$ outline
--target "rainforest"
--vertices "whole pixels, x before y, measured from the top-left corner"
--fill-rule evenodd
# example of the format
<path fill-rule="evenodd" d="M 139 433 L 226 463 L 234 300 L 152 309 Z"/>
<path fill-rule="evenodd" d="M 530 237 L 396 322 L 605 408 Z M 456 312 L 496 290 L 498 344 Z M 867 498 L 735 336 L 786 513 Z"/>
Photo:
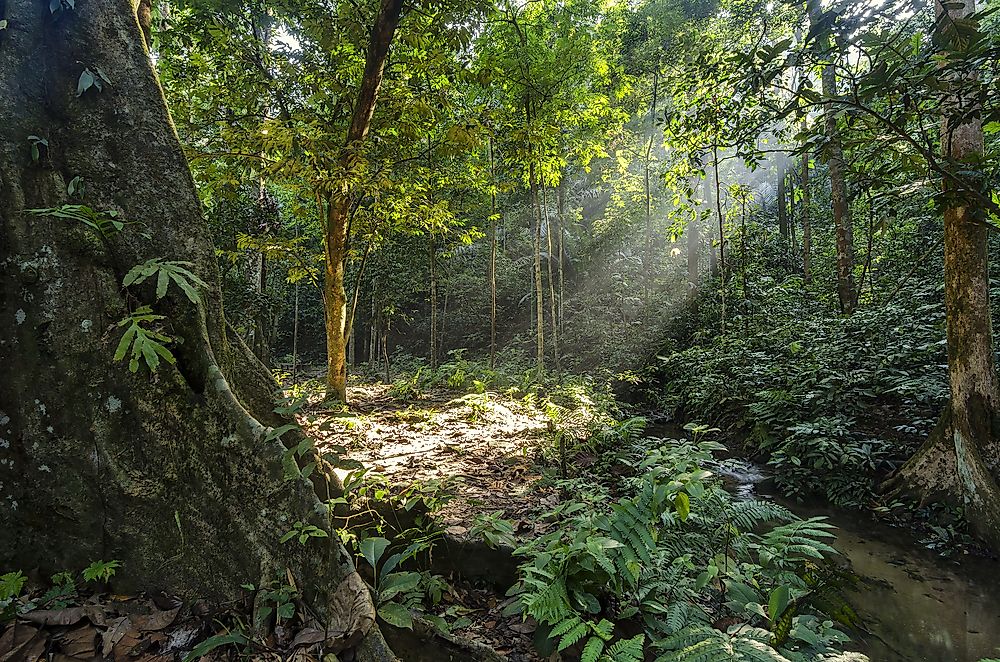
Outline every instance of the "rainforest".
<path fill-rule="evenodd" d="M 1000 7 L 996 0 L 0 0 L 0 662 L 729 662 L 997 662 L 1000 658 L 1000 392 L 992 320 L 1000 295 L 991 267 L 1000 255 Z"/>

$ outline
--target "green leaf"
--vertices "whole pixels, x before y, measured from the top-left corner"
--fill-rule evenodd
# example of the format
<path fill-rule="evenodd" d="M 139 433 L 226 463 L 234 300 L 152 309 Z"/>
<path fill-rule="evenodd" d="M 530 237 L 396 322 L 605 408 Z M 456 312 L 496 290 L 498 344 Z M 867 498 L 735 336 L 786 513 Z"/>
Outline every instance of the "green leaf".
<path fill-rule="evenodd" d="M 685 492 L 679 492 L 675 497 L 674 504 L 677 512 L 682 521 L 686 521 L 690 513 L 690 498 Z"/>
<path fill-rule="evenodd" d="M 193 648 L 190 653 L 184 657 L 183 662 L 194 662 L 208 653 L 218 648 L 234 644 L 241 645 L 245 645 L 249 642 L 245 635 L 238 631 L 235 631 L 230 633 L 222 635 L 216 635 L 205 640 Z"/>
<path fill-rule="evenodd" d="M 295 604 L 290 602 L 286 602 L 279 605 L 277 609 L 277 617 L 280 619 L 287 620 L 293 618 L 295 611 Z"/>
<path fill-rule="evenodd" d="M 605 646 L 604 640 L 599 637 L 591 637 L 585 646 L 581 658 L 581 662 L 597 662 Z"/>
<path fill-rule="evenodd" d="M 76 94 L 77 98 L 81 96 L 90 88 L 94 86 L 95 80 L 93 73 L 88 69 L 84 69 L 79 78 Z M 58 2 L 58 0 L 53 1 Z"/>
<path fill-rule="evenodd" d="M 379 597 L 380 601 L 386 601 L 390 600 L 398 594 L 408 592 L 416 588 L 420 581 L 421 575 L 416 572 L 397 572 L 384 577 L 380 583 L 379 588 Z"/>
<path fill-rule="evenodd" d="M 789 590 L 788 586 L 782 585 L 772 591 L 769 599 L 768 608 L 770 619 L 774 621 L 783 614 L 788 605 L 789 599 Z"/>
<path fill-rule="evenodd" d="M 388 547 L 390 543 L 387 539 L 379 537 L 370 537 L 361 541 L 360 548 L 363 555 L 373 569 L 377 569 L 377 564 Z"/>
<path fill-rule="evenodd" d="M 401 604 L 393 602 L 389 602 L 379 607 L 378 612 L 378 616 L 383 620 L 393 626 L 409 629 L 413 628 L 413 621 L 412 616 L 409 610 Z"/>

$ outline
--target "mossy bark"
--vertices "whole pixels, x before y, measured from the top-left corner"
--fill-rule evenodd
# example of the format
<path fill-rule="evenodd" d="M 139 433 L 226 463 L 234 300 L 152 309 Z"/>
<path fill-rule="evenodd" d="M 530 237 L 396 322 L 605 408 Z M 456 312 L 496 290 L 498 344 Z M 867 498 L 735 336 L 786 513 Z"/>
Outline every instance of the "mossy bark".
<path fill-rule="evenodd" d="M 281 442 L 266 439 L 267 427 L 283 423 L 273 412 L 276 383 L 225 322 L 214 251 L 192 179 L 164 103 L 131 0 L 80 0 L 75 8 L 50 13 L 46 1 L 0 0 L 7 28 L 0 33 L 0 232 L 0 528 L 0 564 L 7 569 L 78 570 L 94 559 L 118 559 L 125 564 L 115 579 L 117 591 L 161 590 L 218 600 L 238 595 L 242 583 L 280 579 L 291 569 L 311 606 L 335 629 L 343 625 L 343 604 L 359 597 L 352 561 L 335 536 L 282 546 L 277 539 L 300 520 L 328 526 L 313 483 L 283 479 Z M 164 332 L 184 341 L 171 346 L 178 364 L 133 373 L 112 358 L 122 331 L 115 323 L 145 303 L 166 317 Z M 192 262 L 192 270 L 208 283 L 197 306 L 174 290 L 157 302 L 151 287 L 124 292 L 119 283 L 131 267 L 153 257 Z M 132 224 L 104 235 L 73 221 L 24 213 L 26 209 L 52 207 L 78 202 L 100 211 L 114 211 Z M 371 619 L 361 619 L 344 636 L 364 661 L 393 659 Z M 111 83 L 76 93 L 83 69 L 104 74 Z M 71 199 L 66 188 L 75 177 L 86 183 L 82 200 Z M 34 160 L 29 135 L 46 139 Z"/>
<path fill-rule="evenodd" d="M 987 226 L 976 217 L 976 209 L 966 201 L 962 192 L 949 183 L 946 187 L 948 203 L 944 212 L 944 270 L 950 400 L 947 410 L 926 444 L 900 471 L 893 485 L 922 495 L 924 499 L 958 497 L 965 506 L 967 518 L 974 531 L 995 550 L 1000 550 L 1000 491 L 997 480 L 1000 446 L 996 432 L 1000 394 L 996 371 L 989 294 Z M 970 102 L 956 95 L 945 98 L 942 107 L 942 149 L 944 156 L 958 168 L 970 168 L 962 164 L 976 163 L 983 152 L 984 142 L 981 120 L 961 107 Z M 939 26 L 964 18 L 975 11 L 974 0 L 965 0 L 945 7 L 938 1 Z M 964 79 L 954 80 L 955 73 L 942 72 L 957 91 L 965 90 L 973 100 L 978 84 L 973 74 L 963 73 Z M 941 33 L 941 44 L 949 44 L 948 33 Z"/>

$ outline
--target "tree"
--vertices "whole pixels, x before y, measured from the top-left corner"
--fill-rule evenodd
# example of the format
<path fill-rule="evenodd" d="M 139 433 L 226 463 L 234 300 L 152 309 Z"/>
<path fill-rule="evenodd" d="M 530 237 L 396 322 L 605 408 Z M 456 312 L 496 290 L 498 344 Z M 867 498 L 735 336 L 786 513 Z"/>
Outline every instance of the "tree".
<path fill-rule="evenodd" d="M 344 282 L 350 209 L 356 194 L 351 189 L 347 175 L 363 146 L 370 129 L 391 44 L 402 13 L 403 0 L 382 0 L 372 31 L 365 61 L 364 72 L 354 104 L 346 140 L 338 161 L 345 177 L 339 186 L 334 186 L 326 202 L 325 252 L 326 257 L 325 286 L 327 350 L 327 386 L 329 394 L 343 402 L 347 401 L 346 385 L 347 379 L 346 345 L 350 330 L 347 311 L 347 298 Z"/>
<path fill-rule="evenodd" d="M 986 212 L 960 183 L 946 177 L 943 187 L 945 297 L 950 400 L 946 410 L 925 446 L 901 469 L 897 482 L 917 490 L 925 498 L 963 496 L 967 507 L 966 515 L 975 531 L 995 549 L 1000 549 L 1000 495 L 995 472 L 1000 461 L 1000 444 L 997 434 L 1000 387 L 997 380 L 990 306 Z M 968 53 L 983 36 L 967 29 L 975 11 L 975 0 L 962 0 L 944 3 L 937 1 L 934 40 L 940 47 L 942 88 L 940 141 L 943 158 L 956 173 L 977 168 L 984 152 L 981 89 L 975 68 L 968 66 Z"/>
<path fill-rule="evenodd" d="M 194 184 L 165 106 L 130 0 L 64 4 L 53 13 L 34 0 L 9 0 L 3 4 L 8 28 L 0 32 L 0 103 L 11 111 L 0 126 L 0 212 L 4 236 L 0 246 L 1 358 L 8 371 L 0 386 L 1 527 L 8 532 L 0 541 L 2 563 L 51 571 L 82 567 L 96 558 L 116 558 L 125 564 L 115 580 L 117 592 L 166 589 L 190 598 L 233 599 L 243 583 L 282 582 L 290 570 L 306 601 L 336 636 L 337 648 L 357 648 L 357 660 L 393 660 L 376 626 L 369 593 L 332 528 L 315 487 L 336 495 L 339 484 L 321 468 L 307 481 L 297 471 L 286 481 L 288 453 L 276 428 L 288 422 L 274 413 L 276 384 L 243 342 L 227 328 L 221 304 L 218 268 Z M 186 274 L 167 278 L 165 295 L 148 283 L 121 286 L 135 265 L 187 261 Z M 298 520 L 327 534 L 304 545 L 282 545 L 278 540 Z M 131 366 L 116 359 L 116 346 L 135 354 Z"/>
<path fill-rule="evenodd" d="M 809 0 L 809 15 L 812 32 L 824 35 L 818 40 L 817 47 L 830 60 L 821 65 L 821 80 L 823 96 L 828 99 L 824 111 L 825 153 L 829 168 L 831 188 L 831 202 L 836 238 L 836 277 L 838 296 L 842 313 L 853 314 L 857 301 L 854 279 L 854 251 L 852 221 L 848 199 L 848 193 L 845 176 L 845 164 L 838 123 L 838 115 L 833 101 L 838 95 L 835 53 L 830 46 L 829 39 L 820 24 L 827 15 L 823 14 L 819 0 Z"/>

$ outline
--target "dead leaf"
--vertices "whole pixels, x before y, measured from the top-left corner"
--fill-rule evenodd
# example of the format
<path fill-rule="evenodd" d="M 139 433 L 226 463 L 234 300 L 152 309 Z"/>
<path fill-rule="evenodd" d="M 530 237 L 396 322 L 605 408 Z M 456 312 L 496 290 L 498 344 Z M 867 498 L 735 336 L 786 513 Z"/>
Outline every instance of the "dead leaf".
<path fill-rule="evenodd" d="M 333 595 L 329 611 L 330 619 L 327 646 L 333 653 L 338 653 L 358 643 L 370 630 L 375 622 L 375 609 L 367 586 L 356 571 L 350 573 L 340 584 Z"/>
<path fill-rule="evenodd" d="M 116 660 L 124 660 L 141 654 L 149 648 L 151 642 L 140 639 L 141 635 L 136 630 L 132 629 L 123 633 L 121 637 L 114 645 L 112 651 L 111 659 Z"/>
<path fill-rule="evenodd" d="M 125 634 L 131 626 L 130 618 L 126 617 L 120 617 L 110 622 L 108 630 L 103 633 L 102 638 L 102 654 L 106 656 L 111 653 L 116 644 Z"/>
<path fill-rule="evenodd" d="M 48 625 L 55 626 L 64 626 L 73 625 L 77 623 L 83 618 L 85 613 L 83 607 L 73 607 L 59 610 L 37 610 L 29 612 L 21 617 L 25 620 L 44 626 Z"/>
<path fill-rule="evenodd" d="M 152 632 L 161 630 L 172 624 L 180 610 L 180 606 L 173 609 L 165 611 L 157 611 L 147 615 L 140 615 L 132 617 L 134 626 L 139 630 L 143 632 Z"/>
<path fill-rule="evenodd" d="M 13 623 L 4 633 L 0 640 L 0 662 L 22 662 L 26 660 L 33 662 L 41 655 L 45 647 L 46 639 L 39 629 L 23 623 Z"/>
<path fill-rule="evenodd" d="M 103 606 L 99 605 L 85 605 L 83 608 L 85 617 L 95 626 L 104 627 L 107 623 L 107 614 Z"/>
<path fill-rule="evenodd" d="M 322 642 L 326 637 L 326 633 L 316 628 L 305 628 L 297 633 L 292 642 L 291 647 L 296 648 L 310 645 Z"/>
<path fill-rule="evenodd" d="M 510 624 L 508 626 L 509 629 L 520 634 L 532 634 L 537 628 L 537 624 L 533 619 L 529 618 L 527 621 Z"/>
<path fill-rule="evenodd" d="M 58 639 L 59 648 L 63 654 L 72 657 L 90 659 L 96 655 L 97 649 L 97 642 L 98 632 L 92 625 L 85 625 L 64 633 Z"/>

